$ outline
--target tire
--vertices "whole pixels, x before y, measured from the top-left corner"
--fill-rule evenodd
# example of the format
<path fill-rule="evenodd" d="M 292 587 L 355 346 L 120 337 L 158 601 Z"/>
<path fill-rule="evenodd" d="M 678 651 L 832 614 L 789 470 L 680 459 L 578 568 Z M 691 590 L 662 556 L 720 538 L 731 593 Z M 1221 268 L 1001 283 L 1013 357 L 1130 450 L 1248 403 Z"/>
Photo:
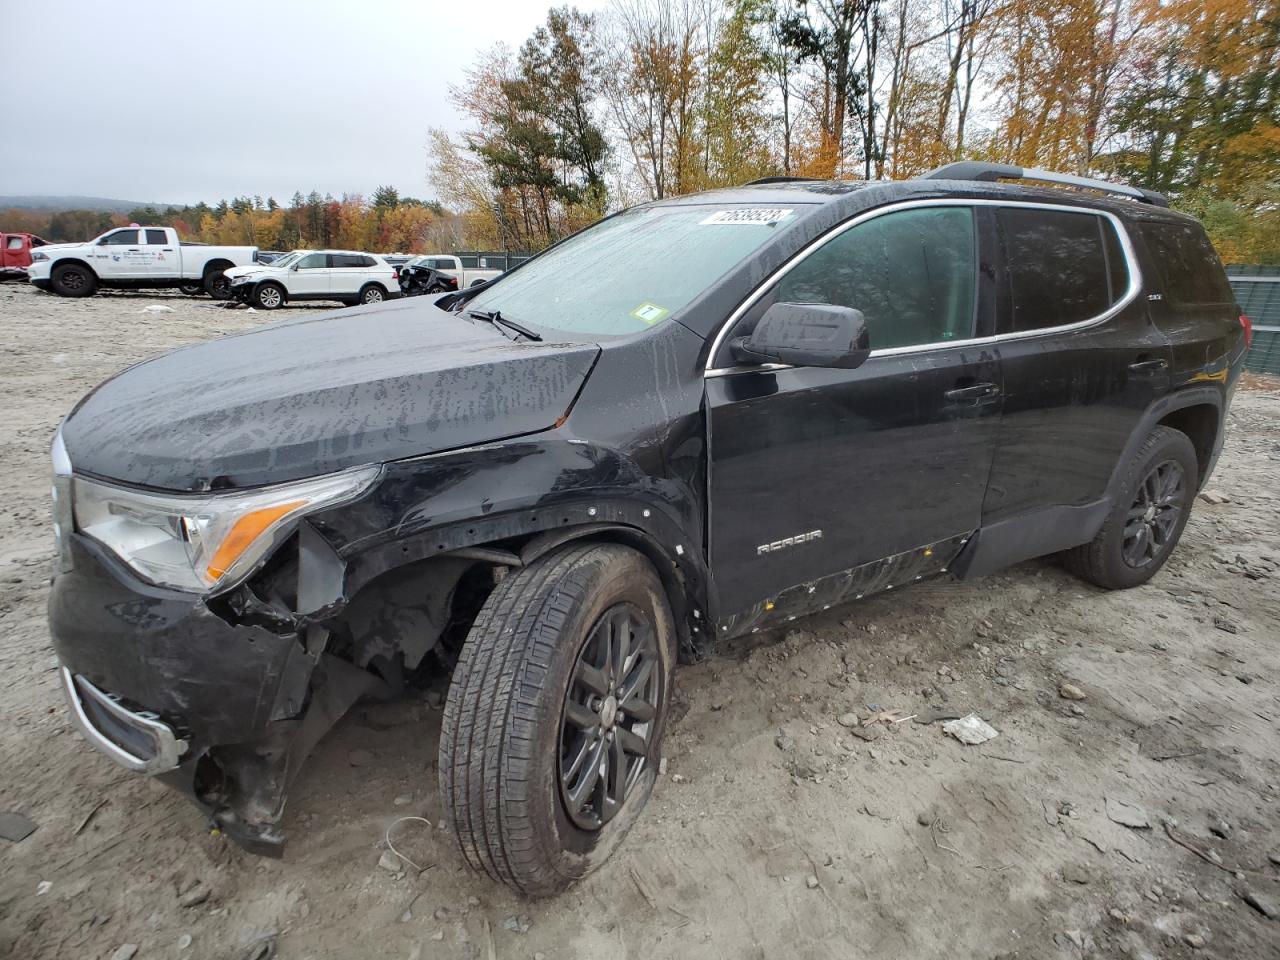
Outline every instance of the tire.
<path fill-rule="evenodd" d="M 386 292 L 380 285 L 371 283 L 362 288 L 359 293 L 358 302 L 364 305 L 383 302 L 386 298 Z"/>
<path fill-rule="evenodd" d="M 263 310 L 274 310 L 284 305 L 287 299 L 285 290 L 278 284 L 271 282 L 264 282 L 255 289 L 252 296 L 253 304 Z"/>
<path fill-rule="evenodd" d="M 185 295 L 194 297 L 207 292 L 203 283 L 196 283 L 185 283 L 178 286 L 179 291 Z"/>
<path fill-rule="evenodd" d="M 1064 564 L 1072 573 L 1105 589 L 1126 589 L 1146 583 L 1159 571 L 1177 545 L 1188 518 L 1199 483 L 1199 468 L 1195 448 L 1185 433 L 1159 425 L 1148 435 L 1127 466 L 1115 504 L 1096 537 L 1089 543 L 1063 553 Z"/>
<path fill-rule="evenodd" d="M 54 292 L 65 297 L 85 297 L 93 295 L 96 291 L 98 282 L 95 274 L 88 267 L 78 264 L 64 264 L 54 267 L 50 277 L 50 285 Z"/>
<path fill-rule="evenodd" d="M 485 602 L 462 649 L 447 698 L 441 732 L 439 766 L 442 802 L 468 865 L 530 897 L 552 896 L 601 865 L 626 835 L 653 790 L 671 695 L 676 633 L 662 584 L 646 557 L 628 547 L 600 543 L 570 545 L 504 577 Z M 622 695 L 593 696 L 591 689 L 615 688 L 604 656 L 611 624 L 633 617 L 635 657 L 623 679 Z M 626 775 L 597 777 L 603 762 Z M 586 804 L 572 804 L 569 788 L 580 789 Z M 622 801 L 608 802 L 609 782 Z M 632 697 L 624 687 L 639 683 L 642 689 Z M 589 660 L 604 668 L 587 673 Z"/>
<path fill-rule="evenodd" d="M 229 300 L 232 295 L 232 283 L 222 270 L 211 270 L 205 274 L 203 281 L 203 289 L 210 297 L 216 300 Z"/>

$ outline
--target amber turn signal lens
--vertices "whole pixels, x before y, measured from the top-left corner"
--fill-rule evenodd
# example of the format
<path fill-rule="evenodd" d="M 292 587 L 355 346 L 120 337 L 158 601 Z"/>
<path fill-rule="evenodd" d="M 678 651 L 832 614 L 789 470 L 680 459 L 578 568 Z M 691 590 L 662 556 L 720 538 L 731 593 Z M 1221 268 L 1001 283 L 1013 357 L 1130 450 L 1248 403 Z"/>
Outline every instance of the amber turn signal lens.
<path fill-rule="evenodd" d="M 213 581 L 220 579 L 250 545 L 279 519 L 294 510 L 306 504 L 306 500 L 298 500 L 254 511 L 240 518 L 217 549 L 207 569 L 208 576 Z"/>

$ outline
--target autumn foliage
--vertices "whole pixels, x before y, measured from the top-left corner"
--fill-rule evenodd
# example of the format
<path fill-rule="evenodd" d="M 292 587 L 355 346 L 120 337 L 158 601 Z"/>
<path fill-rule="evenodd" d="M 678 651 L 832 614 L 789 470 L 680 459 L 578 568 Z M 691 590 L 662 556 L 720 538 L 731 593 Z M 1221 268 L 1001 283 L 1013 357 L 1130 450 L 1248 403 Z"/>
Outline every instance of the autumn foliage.
<path fill-rule="evenodd" d="M 445 207 L 459 215 L 470 244 L 540 248 L 613 208 L 776 174 L 869 179 L 910 177 L 956 159 L 982 159 L 1112 178 L 1167 193 L 1175 204 L 1204 218 L 1227 259 L 1280 263 L 1280 0 L 616 0 L 598 15 L 558 8 L 519 51 L 498 47 L 484 52 L 452 98 L 472 124 L 465 136 L 430 131 L 431 182 Z"/>

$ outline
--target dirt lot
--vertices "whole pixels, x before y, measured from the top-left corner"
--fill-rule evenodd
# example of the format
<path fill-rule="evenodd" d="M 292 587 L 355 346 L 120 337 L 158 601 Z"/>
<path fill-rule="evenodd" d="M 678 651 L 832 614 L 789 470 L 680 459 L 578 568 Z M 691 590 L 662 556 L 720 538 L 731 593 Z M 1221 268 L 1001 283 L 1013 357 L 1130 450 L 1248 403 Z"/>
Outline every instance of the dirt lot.
<path fill-rule="evenodd" d="M 155 783 L 127 774 L 87 747 L 69 726 L 43 621 L 52 548 L 47 519 L 47 445 L 58 419 L 84 391 L 123 366 L 167 348 L 250 327 L 267 316 L 174 296 L 119 294 L 68 302 L 12 283 L 0 286 L 3 357 L 0 486 L 7 493 L 0 530 L 0 808 L 29 815 L 40 828 L 18 844 L 0 840 L 0 958 L 108 958 L 134 943 L 137 958 L 283 958 L 558 957 L 889 958 L 1280 957 L 1280 888 L 1280 387 L 1263 385 L 1236 397 L 1226 450 L 1211 487 L 1231 502 L 1198 504 L 1179 551 L 1150 586 L 1107 595 L 1073 579 L 1047 560 L 977 582 L 921 584 L 798 622 L 786 634 L 759 635 L 679 674 L 683 715 L 669 732 L 667 773 L 619 856 L 554 902 L 526 903 L 467 871 L 440 819 L 434 763 L 440 720 L 438 689 L 401 704 L 357 708 L 321 745 L 294 791 L 285 826 L 293 839 L 283 862 L 254 859 L 209 833 L 197 811 Z M 962 746 L 927 717 L 976 711 L 1000 732 L 983 746 Z M 393 842 L 425 872 L 379 868 L 386 828 L 400 816 Z M 918 717 L 856 734 L 840 722 L 880 709 Z M 1061 684 L 1075 684 L 1086 699 L 1063 698 Z"/>

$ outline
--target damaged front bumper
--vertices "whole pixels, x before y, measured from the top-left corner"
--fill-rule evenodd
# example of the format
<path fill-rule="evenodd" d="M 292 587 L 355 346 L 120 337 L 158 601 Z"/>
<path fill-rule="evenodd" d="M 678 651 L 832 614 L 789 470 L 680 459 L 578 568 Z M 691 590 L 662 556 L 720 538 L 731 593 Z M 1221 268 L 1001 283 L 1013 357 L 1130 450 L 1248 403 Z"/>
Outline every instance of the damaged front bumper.
<path fill-rule="evenodd" d="M 71 564 L 53 581 L 49 610 L 50 628 L 73 721 L 89 742 L 126 768 L 155 776 L 188 796 L 227 834 L 254 853 L 279 856 L 285 840 L 277 825 L 284 811 L 285 789 L 316 742 L 361 695 L 374 692 L 381 682 L 368 673 L 323 652 L 326 636 L 320 627 L 284 633 L 256 624 L 232 623 L 212 611 L 201 596 L 147 585 L 93 541 L 74 534 L 69 544 Z"/>

